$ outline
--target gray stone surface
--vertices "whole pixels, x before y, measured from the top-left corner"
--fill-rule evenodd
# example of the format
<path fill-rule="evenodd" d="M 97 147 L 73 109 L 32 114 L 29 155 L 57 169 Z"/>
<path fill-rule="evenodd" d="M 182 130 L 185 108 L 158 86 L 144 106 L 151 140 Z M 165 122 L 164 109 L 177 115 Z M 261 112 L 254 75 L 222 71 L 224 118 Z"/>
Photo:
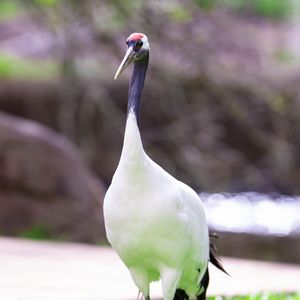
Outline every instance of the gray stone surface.
<path fill-rule="evenodd" d="M 80 156 L 76 149 L 65 137 L 34 122 L 0 113 L 0 235 L 21 235 L 36 230 L 43 234 L 54 238 L 86 242 L 97 242 L 103 237 L 102 202 L 104 194 L 103 185 L 89 171 L 82 161 Z"/>

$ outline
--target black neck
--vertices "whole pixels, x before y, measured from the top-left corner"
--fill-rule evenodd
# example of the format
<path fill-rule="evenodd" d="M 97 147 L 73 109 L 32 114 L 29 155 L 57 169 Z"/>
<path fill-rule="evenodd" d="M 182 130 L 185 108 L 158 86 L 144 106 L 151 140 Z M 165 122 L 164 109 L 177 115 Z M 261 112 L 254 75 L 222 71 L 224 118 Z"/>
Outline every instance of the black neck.
<path fill-rule="evenodd" d="M 135 62 L 133 68 L 133 70 L 129 87 L 128 103 L 128 107 L 127 116 L 132 110 L 134 114 L 135 114 L 138 126 L 139 126 L 140 120 L 140 102 L 144 84 L 149 59 L 149 55 L 147 55 L 143 60 Z"/>

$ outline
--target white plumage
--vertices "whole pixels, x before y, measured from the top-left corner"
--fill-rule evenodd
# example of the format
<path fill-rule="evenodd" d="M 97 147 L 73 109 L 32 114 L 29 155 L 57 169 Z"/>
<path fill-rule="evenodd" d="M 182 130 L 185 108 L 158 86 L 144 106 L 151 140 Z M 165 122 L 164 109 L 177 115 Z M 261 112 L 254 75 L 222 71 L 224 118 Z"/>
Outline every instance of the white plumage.
<path fill-rule="evenodd" d="M 143 148 L 134 106 L 129 105 L 123 147 L 120 160 L 104 200 L 104 215 L 107 238 L 129 270 L 136 285 L 146 299 L 150 299 L 149 292 L 149 283 L 161 279 L 164 300 L 172 300 L 176 298 L 176 291 L 181 290 L 189 296 L 202 294 L 207 287 L 200 287 L 200 283 L 206 272 L 209 259 L 209 237 L 204 210 L 200 198 L 191 188 L 173 177 L 147 156 Z M 132 34 L 127 41 L 137 43 L 136 34 Z M 136 58 L 132 62 L 138 61 L 137 51 L 135 51 Z M 144 35 L 140 34 L 144 40 L 148 38 Z M 126 58 L 121 64 L 126 65 Z"/>

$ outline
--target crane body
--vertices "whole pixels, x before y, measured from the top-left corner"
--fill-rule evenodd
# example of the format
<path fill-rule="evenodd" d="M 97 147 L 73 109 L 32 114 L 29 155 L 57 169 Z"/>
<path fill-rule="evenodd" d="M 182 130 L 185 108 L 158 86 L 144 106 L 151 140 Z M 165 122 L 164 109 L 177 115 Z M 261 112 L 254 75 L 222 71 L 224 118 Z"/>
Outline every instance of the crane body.
<path fill-rule="evenodd" d="M 204 299 L 208 283 L 208 263 L 212 254 L 210 250 L 209 234 L 204 211 L 200 198 L 190 187 L 174 178 L 150 158 L 145 152 L 143 146 L 139 129 L 139 115 L 140 101 L 149 59 L 149 47 L 147 38 L 144 34 L 134 33 L 127 38 L 128 50 L 116 74 L 115 78 L 133 61 L 134 67 L 129 90 L 127 118 L 123 146 L 120 160 L 104 200 L 104 215 L 107 238 L 129 270 L 133 280 L 146 299 L 150 299 L 150 293 L 149 286 L 151 282 L 161 279 L 164 300 L 187 299 L 191 296 L 197 296 L 197 299 Z"/>

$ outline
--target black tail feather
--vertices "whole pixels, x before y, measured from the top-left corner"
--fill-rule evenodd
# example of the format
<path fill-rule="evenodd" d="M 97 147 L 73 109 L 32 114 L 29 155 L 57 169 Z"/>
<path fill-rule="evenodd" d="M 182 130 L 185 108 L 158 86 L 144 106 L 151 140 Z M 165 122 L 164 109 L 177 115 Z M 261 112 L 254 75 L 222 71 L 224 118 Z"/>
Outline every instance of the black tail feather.
<path fill-rule="evenodd" d="M 174 298 L 173 300 L 189 300 L 189 297 L 184 290 L 180 289 L 177 289 L 175 293 Z"/>
<path fill-rule="evenodd" d="M 229 275 L 227 271 L 224 268 L 222 264 L 221 260 L 217 255 L 215 252 L 217 251 L 216 247 L 210 240 L 210 262 L 217 268 L 226 274 Z M 218 236 L 214 233 L 209 236 L 212 238 L 217 238 Z"/>
<path fill-rule="evenodd" d="M 199 287 L 199 291 L 202 290 L 201 294 L 198 294 L 197 296 L 197 300 L 205 300 L 206 298 L 206 292 L 208 287 L 209 281 L 209 273 L 208 268 L 207 268 L 200 282 Z M 177 289 L 174 298 L 174 300 L 187 300 L 191 299 L 189 297 L 184 290 L 180 289 Z"/>
<path fill-rule="evenodd" d="M 209 258 L 211 263 L 217 268 L 226 274 L 229 275 L 226 270 L 225 270 L 219 257 L 215 253 L 217 250 L 214 244 L 212 243 L 211 238 L 217 238 L 218 236 L 214 233 L 210 235 L 210 247 Z M 201 294 L 197 295 L 197 300 L 205 300 L 206 298 L 206 292 L 208 287 L 209 281 L 209 273 L 208 266 L 200 282 L 199 289 L 203 291 L 202 292 Z M 184 290 L 180 289 L 177 289 L 175 294 L 174 296 L 174 300 L 189 300 L 189 297 Z"/>
<path fill-rule="evenodd" d="M 208 266 L 207 268 L 202 279 L 201 280 L 200 284 L 200 288 L 203 288 L 203 292 L 201 294 L 197 295 L 197 300 L 205 300 L 206 298 L 206 294 L 209 282 L 209 273 Z"/>

